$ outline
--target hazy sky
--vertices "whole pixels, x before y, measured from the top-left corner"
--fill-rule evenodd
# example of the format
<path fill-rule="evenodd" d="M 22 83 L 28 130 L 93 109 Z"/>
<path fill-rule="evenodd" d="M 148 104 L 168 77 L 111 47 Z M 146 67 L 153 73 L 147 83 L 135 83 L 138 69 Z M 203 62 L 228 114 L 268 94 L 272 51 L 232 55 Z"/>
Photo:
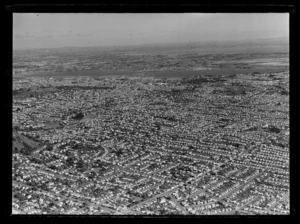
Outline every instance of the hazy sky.
<path fill-rule="evenodd" d="M 212 13 L 183 13 L 173 14 L 161 13 L 149 14 L 145 13 L 137 14 L 128 14 L 72 13 L 14 13 L 13 18 L 13 49 L 30 48 L 46 48 L 76 46 L 96 46 L 127 45 L 149 43 L 165 43 L 216 40 L 235 40 L 278 37 L 288 37 L 289 33 L 289 13 L 232 13 L 228 14 Z"/>

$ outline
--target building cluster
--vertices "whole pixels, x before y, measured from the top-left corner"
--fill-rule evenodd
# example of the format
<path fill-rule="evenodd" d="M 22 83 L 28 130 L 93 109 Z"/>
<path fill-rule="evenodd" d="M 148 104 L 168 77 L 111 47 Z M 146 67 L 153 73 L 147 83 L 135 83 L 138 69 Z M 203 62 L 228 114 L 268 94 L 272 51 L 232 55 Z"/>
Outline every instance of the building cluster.
<path fill-rule="evenodd" d="M 90 78 L 92 77 L 27 78 L 14 80 L 13 123 L 13 211 L 31 214 L 152 214 L 164 215 L 174 214 L 197 215 L 222 214 L 289 214 L 289 98 L 285 93 L 288 89 L 288 72 L 264 74 L 248 74 L 209 79 L 195 77 L 184 80 L 164 80 L 141 76 Z"/>

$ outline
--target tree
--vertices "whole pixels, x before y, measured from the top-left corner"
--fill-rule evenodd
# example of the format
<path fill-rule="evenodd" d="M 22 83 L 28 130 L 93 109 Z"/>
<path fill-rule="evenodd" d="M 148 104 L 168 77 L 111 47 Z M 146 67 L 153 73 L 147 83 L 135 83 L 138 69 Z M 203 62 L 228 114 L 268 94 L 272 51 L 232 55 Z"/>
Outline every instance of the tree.
<path fill-rule="evenodd" d="M 54 165 L 50 165 L 49 168 L 53 170 L 56 170 L 56 166 Z"/>
<path fill-rule="evenodd" d="M 74 163 L 75 159 L 73 157 L 69 157 L 66 161 L 66 162 L 68 166 L 72 166 Z"/>
<path fill-rule="evenodd" d="M 82 112 L 79 113 L 73 117 L 73 119 L 78 120 L 80 120 L 84 118 L 84 116 Z"/>

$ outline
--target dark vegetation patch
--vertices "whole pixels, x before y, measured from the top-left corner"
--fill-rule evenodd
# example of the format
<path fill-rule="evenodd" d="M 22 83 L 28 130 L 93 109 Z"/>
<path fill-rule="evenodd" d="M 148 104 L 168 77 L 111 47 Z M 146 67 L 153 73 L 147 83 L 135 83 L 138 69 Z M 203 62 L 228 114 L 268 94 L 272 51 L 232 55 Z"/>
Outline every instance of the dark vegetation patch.
<path fill-rule="evenodd" d="M 186 104 L 193 103 L 197 100 L 189 98 L 182 96 L 176 96 L 172 98 L 172 101 L 176 103 L 181 103 Z"/>
<path fill-rule="evenodd" d="M 33 89 L 28 88 L 24 88 L 16 90 L 13 90 L 13 98 L 18 99 L 24 99 L 32 97 L 36 97 L 39 98 L 40 96 L 54 92 L 58 91 L 57 90 L 56 88 L 42 87 L 38 88 L 31 88 Z"/>
<path fill-rule="evenodd" d="M 217 121 L 218 127 L 224 128 L 225 127 L 229 124 L 230 120 L 225 118 L 222 118 Z M 219 108 L 222 109 L 224 108 Z"/>
<path fill-rule="evenodd" d="M 117 157 L 121 157 L 124 153 L 125 152 L 121 149 L 116 149 L 112 151 L 111 152 L 111 153 L 116 155 Z"/>
<path fill-rule="evenodd" d="M 204 83 L 210 83 L 223 82 L 227 80 L 225 79 L 219 75 L 206 76 L 202 75 L 197 75 L 199 76 L 195 76 L 188 78 L 183 78 L 182 80 L 182 84 L 195 85 L 200 85 Z"/>
<path fill-rule="evenodd" d="M 161 94 L 159 95 L 163 94 L 165 98 L 166 98 L 173 102 L 178 103 L 182 103 L 186 104 L 195 102 L 197 100 L 192 98 L 192 95 L 196 87 L 194 86 L 188 86 L 187 88 L 181 89 L 173 89 L 170 91 L 166 91 L 158 93 Z"/>
<path fill-rule="evenodd" d="M 164 115 L 166 116 L 155 116 L 155 118 L 163 119 L 169 121 L 173 122 L 177 121 L 176 117 L 174 116 Z"/>
<path fill-rule="evenodd" d="M 176 103 L 184 103 L 184 104 L 188 103 L 192 103 L 196 101 L 197 100 L 192 98 L 187 94 L 193 92 L 193 88 L 188 88 L 184 89 L 178 89 L 169 91 L 163 90 L 158 90 L 153 93 L 156 97 L 164 97 L 164 98 Z M 158 104 L 167 106 L 167 104 L 165 103 L 160 103 Z M 158 105 L 157 103 L 156 105 Z"/>
<path fill-rule="evenodd" d="M 92 165 L 93 168 L 97 168 L 99 173 L 103 173 L 110 169 L 111 165 L 111 164 L 100 160 L 96 160 Z"/>
<path fill-rule="evenodd" d="M 72 119 L 76 120 L 80 120 L 84 118 L 84 114 L 81 112 L 72 117 Z"/>
<path fill-rule="evenodd" d="M 282 95 L 289 95 L 289 92 L 287 90 L 283 90 L 279 93 Z"/>
<path fill-rule="evenodd" d="M 266 94 L 270 94 L 271 95 L 277 93 L 281 95 L 289 95 L 289 91 L 286 90 L 283 86 L 279 85 L 273 85 L 271 86 L 267 89 Z"/>
<path fill-rule="evenodd" d="M 239 100 L 235 99 L 228 99 L 228 102 L 232 104 L 235 104 L 241 102 Z"/>
<path fill-rule="evenodd" d="M 116 100 L 113 98 L 106 98 L 103 104 L 104 108 L 108 109 L 112 109 L 111 108 L 116 106 Z"/>
<path fill-rule="evenodd" d="M 281 142 L 276 141 L 272 139 L 271 140 L 271 144 L 275 146 L 277 146 L 283 148 L 287 146 Z"/>
<path fill-rule="evenodd" d="M 167 106 L 169 105 L 165 102 L 152 102 L 148 105 L 154 105 L 163 106 Z"/>
<path fill-rule="evenodd" d="M 280 129 L 274 126 L 270 126 L 268 127 L 263 127 L 262 129 L 268 132 L 276 133 L 280 133 L 281 131 Z M 251 127 L 245 130 L 243 131 L 258 131 L 258 127 Z"/>
<path fill-rule="evenodd" d="M 172 168 L 170 171 L 171 177 L 175 179 L 180 179 L 180 180 L 185 182 L 186 181 L 191 177 L 192 177 L 191 170 L 188 166 L 185 166 L 181 165 L 175 168 Z"/>
<path fill-rule="evenodd" d="M 246 86 L 227 86 L 222 89 L 224 90 L 219 90 L 218 93 L 220 93 L 228 95 L 246 95 L 248 91 L 249 92 L 250 92 L 254 90 L 254 88 Z"/>
<path fill-rule="evenodd" d="M 243 131 L 257 131 L 258 129 L 258 127 L 252 127 L 250 128 L 249 128 Z"/>
<path fill-rule="evenodd" d="M 57 86 L 56 88 L 60 90 L 100 90 L 98 89 L 103 90 L 110 90 L 115 89 L 115 87 L 105 86 Z"/>
<path fill-rule="evenodd" d="M 269 126 L 271 127 L 262 128 L 265 130 L 269 132 L 275 133 L 279 133 L 282 131 L 280 129 L 274 126 Z"/>

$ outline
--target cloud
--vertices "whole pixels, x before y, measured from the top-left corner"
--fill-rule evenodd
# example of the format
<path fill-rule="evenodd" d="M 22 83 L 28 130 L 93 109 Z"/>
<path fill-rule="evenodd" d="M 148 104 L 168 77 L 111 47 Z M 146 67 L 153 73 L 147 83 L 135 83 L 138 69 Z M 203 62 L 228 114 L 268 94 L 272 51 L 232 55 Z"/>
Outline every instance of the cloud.
<path fill-rule="evenodd" d="M 38 39 L 51 39 L 56 37 L 57 36 L 51 35 L 38 35 L 40 36 L 34 35 L 33 34 L 27 35 L 16 34 L 12 37 L 14 37 L 14 39 L 21 40 Z"/>
<path fill-rule="evenodd" d="M 25 37 L 25 35 L 14 35 L 14 38 L 17 39 L 24 39 Z"/>
<path fill-rule="evenodd" d="M 45 35 L 33 36 L 34 39 L 51 39 L 56 37 L 58 37 L 53 35 L 49 34 L 51 35 Z"/>
<path fill-rule="evenodd" d="M 84 37 L 91 36 L 94 34 L 88 33 L 89 34 L 82 33 L 78 33 L 74 36 L 79 37 Z M 75 35 L 71 35 L 69 36 L 73 36 Z"/>
<path fill-rule="evenodd" d="M 25 34 L 23 33 L 16 33 L 13 35 L 13 39 L 16 41 L 24 41 L 28 42 L 29 41 L 33 42 L 38 41 L 51 41 L 55 39 L 55 41 L 66 41 L 70 40 L 71 41 L 80 40 L 84 41 L 91 38 L 95 37 L 95 34 L 93 33 L 72 33 L 66 32 L 68 33 L 46 34 L 39 34 L 26 32 Z"/>
<path fill-rule="evenodd" d="M 66 34 L 61 34 L 57 37 L 70 37 L 74 35 Z"/>
<path fill-rule="evenodd" d="M 32 35 L 23 35 L 18 34 L 14 35 L 15 40 L 16 39 L 23 40 L 29 39 L 35 37 Z"/>

